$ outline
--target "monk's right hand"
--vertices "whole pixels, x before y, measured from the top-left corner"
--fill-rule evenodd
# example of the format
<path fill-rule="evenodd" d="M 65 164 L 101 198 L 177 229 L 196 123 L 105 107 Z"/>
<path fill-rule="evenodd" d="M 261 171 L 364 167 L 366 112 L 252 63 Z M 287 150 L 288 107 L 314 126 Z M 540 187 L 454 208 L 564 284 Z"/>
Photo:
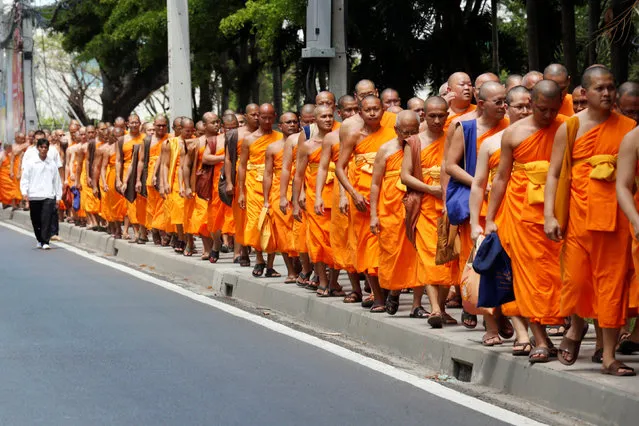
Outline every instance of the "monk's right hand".
<path fill-rule="evenodd" d="M 285 197 L 281 197 L 280 200 L 279 206 L 282 213 L 282 214 L 286 215 L 289 207 L 289 202 Z"/>
<path fill-rule="evenodd" d="M 484 234 L 484 229 L 478 224 L 474 225 L 472 225 L 471 230 L 471 240 L 476 241 L 479 236 Z M 487 223 L 486 230 L 487 235 L 488 233 L 488 225 Z"/>
<path fill-rule="evenodd" d="M 489 235 L 498 231 L 498 228 L 494 221 L 487 221 L 485 227 L 484 233 L 485 235 Z M 480 225 L 479 228 L 481 229 Z"/>
<path fill-rule="evenodd" d="M 340 212 L 345 215 L 348 215 L 349 211 L 349 206 L 350 204 L 348 198 L 345 196 L 340 196 L 339 207 Z"/>
<path fill-rule="evenodd" d="M 292 214 L 294 219 L 299 222 L 302 222 L 302 218 L 300 205 L 296 203 L 296 204 L 293 205 L 293 212 Z"/>
<path fill-rule="evenodd" d="M 547 237 L 551 240 L 557 242 L 561 241 L 563 238 L 559 224 L 555 216 L 550 218 L 545 218 L 544 225 L 544 231 Z"/>
<path fill-rule="evenodd" d="M 10 171 L 10 178 L 13 179 L 14 179 L 14 172 L 12 171 Z"/>
<path fill-rule="evenodd" d="M 127 188 L 127 184 L 126 183 L 122 183 L 121 186 L 120 192 L 124 194 L 125 193 Z"/>
<path fill-rule="evenodd" d="M 240 209 L 245 210 L 246 208 L 246 203 L 245 196 L 243 192 L 240 192 L 238 199 L 238 204 L 240 208 Z"/>
<path fill-rule="evenodd" d="M 108 185 L 103 185 L 103 192 L 107 193 L 108 191 L 109 193 L 109 189 Z"/>
<path fill-rule="evenodd" d="M 354 193 L 353 200 L 354 204 L 357 210 L 361 212 L 366 212 L 368 207 L 368 202 L 363 195 L 357 192 Z"/>
<path fill-rule="evenodd" d="M 319 197 L 316 201 L 314 208 L 316 215 L 323 215 L 325 211 L 324 206 L 323 200 L 320 198 Z"/>
<path fill-rule="evenodd" d="M 380 231 L 380 229 L 379 220 L 377 216 L 371 216 L 370 223 L 370 228 L 371 232 L 375 235 L 379 235 Z"/>
<path fill-rule="evenodd" d="M 228 196 L 232 196 L 234 192 L 234 188 L 232 183 L 229 181 L 227 181 L 225 191 Z"/>

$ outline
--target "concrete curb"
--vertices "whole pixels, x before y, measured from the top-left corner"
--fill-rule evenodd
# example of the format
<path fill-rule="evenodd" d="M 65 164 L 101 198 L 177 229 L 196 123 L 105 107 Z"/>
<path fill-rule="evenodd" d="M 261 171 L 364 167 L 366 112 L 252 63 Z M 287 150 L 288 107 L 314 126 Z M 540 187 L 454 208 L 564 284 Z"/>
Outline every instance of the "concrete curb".
<path fill-rule="evenodd" d="M 150 245 L 131 244 L 123 240 L 115 240 L 104 234 L 60 223 L 60 236 L 65 242 L 82 245 L 99 252 L 115 256 L 131 264 L 146 268 L 163 275 L 176 276 L 224 295 L 276 311 L 317 326 L 339 332 L 389 353 L 414 360 L 438 372 L 490 387 L 502 392 L 535 402 L 553 411 L 559 411 L 598 425 L 635 425 L 639 416 L 639 378 L 614 378 L 598 373 L 599 365 L 588 362 L 594 350 L 594 341 L 584 342 L 579 362 L 574 367 L 566 367 L 556 362 L 531 366 L 526 358 L 512 357 L 508 341 L 502 347 L 486 348 L 479 345 L 483 331 L 469 331 L 461 327 L 450 327 L 439 330 L 431 330 L 425 322 L 407 318 L 408 308 L 404 303 L 396 316 L 373 314 L 356 306 L 345 304 L 338 298 L 316 298 L 314 294 L 290 284 L 283 284 L 283 279 L 257 279 L 251 276 L 250 268 L 241 268 L 232 263 L 231 254 L 223 255 L 216 265 L 201 261 L 198 257 L 188 258 L 175 255 L 171 250 Z M 0 217 L 31 230 L 28 212 L 4 210 Z M 621 357 L 621 360 L 638 369 L 639 357 Z"/>

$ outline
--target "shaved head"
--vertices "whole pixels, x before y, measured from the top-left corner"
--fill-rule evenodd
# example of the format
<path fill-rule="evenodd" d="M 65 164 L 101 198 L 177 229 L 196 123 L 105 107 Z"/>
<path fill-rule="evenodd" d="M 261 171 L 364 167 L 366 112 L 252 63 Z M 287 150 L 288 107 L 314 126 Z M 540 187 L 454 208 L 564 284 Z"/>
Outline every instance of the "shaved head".
<path fill-rule="evenodd" d="M 619 87 L 616 105 L 618 112 L 634 120 L 639 124 L 639 82 L 625 82 Z"/>
<path fill-rule="evenodd" d="M 245 109 L 245 112 L 248 113 L 251 111 L 255 110 L 259 110 L 260 106 L 254 103 L 250 103 L 252 104 L 248 104 Z"/>
<path fill-rule="evenodd" d="M 402 107 L 398 106 L 392 106 L 387 109 L 388 113 L 389 112 L 397 114 L 398 113 L 405 110 Z"/>
<path fill-rule="evenodd" d="M 356 93 L 369 89 L 369 88 L 376 89 L 375 85 L 371 80 L 363 79 L 358 82 L 355 86 L 355 91 Z"/>
<path fill-rule="evenodd" d="M 397 91 L 391 88 L 387 88 L 382 92 L 380 97 L 385 110 L 387 110 L 392 107 L 396 106 L 400 106 L 401 100 Z"/>
<path fill-rule="evenodd" d="M 517 74 L 510 74 L 507 79 L 505 86 L 507 91 L 511 90 L 513 88 L 522 84 L 522 80 L 523 78 L 521 75 Z"/>
<path fill-rule="evenodd" d="M 628 81 L 620 85 L 618 89 L 618 98 L 625 96 L 639 97 L 639 82 L 632 81 Z"/>
<path fill-rule="evenodd" d="M 599 65 L 595 65 L 588 68 L 584 73 L 582 77 L 582 85 L 586 90 L 590 88 L 593 83 L 594 78 L 604 76 L 608 77 L 612 77 L 614 82 L 614 77 L 612 73 L 609 69 L 604 66 Z"/>
<path fill-rule="evenodd" d="M 448 87 L 448 83 L 446 82 L 439 87 L 439 88 L 438 92 L 439 96 L 444 96 L 447 92 Z"/>
<path fill-rule="evenodd" d="M 535 85 L 532 91 L 532 98 L 533 102 L 537 102 L 541 96 L 542 96 L 548 99 L 561 98 L 561 89 L 557 83 L 552 80 L 542 80 Z"/>
<path fill-rule="evenodd" d="M 403 110 L 398 113 L 396 119 L 396 126 L 400 126 L 415 125 L 419 126 L 419 118 L 417 114 L 412 111 L 408 110 Z"/>
<path fill-rule="evenodd" d="M 412 111 L 417 113 L 419 116 L 421 121 L 423 122 L 425 118 L 425 105 L 424 100 L 421 99 L 417 97 L 412 97 L 414 98 L 409 99 L 407 103 L 407 107 Z"/>
<path fill-rule="evenodd" d="M 343 120 L 357 114 L 359 110 L 359 106 L 357 100 L 353 97 L 349 95 L 344 95 L 339 99 L 338 104 L 338 114 Z"/>
<path fill-rule="evenodd" d="M 456 72 L 452 74 L 451 75 L 446 83 L 449 87 L 455 84 L 456 82 L 466 80 L 470 80 L 470 76 L 467 74 L 463 72 Z"/>
<path fill-rule="evenodd" d="M 314 113 L 316 118 L 320 115 L 325 113 L 328 112 L 333 112 L 333 108 L 329 107 L 331 106 L 323 105 L 317 105 L 315 108 Z"/>
<path fill-rule="evenodd" d="M 305 126 L 311 124 L 315 121 L 315 114 L 314 116 L 315 105 L 313 104 L 306 104 L 301 108 L 300 113 L 300 122 L 301 126 Z"/>
<path fill-rule="evenodd" d="M 304 104 L 300 111 L 301 114 L 314 114 L 314 109 L 315 111 L 316 106 L 312 104 Z"/>
<path fill-rule="evenodd" d="M 569 75 L 567 68 L 563 64 L 554 63 L 549 65 L 544 69 L 543 76 L 544 79 L 553 79 L 550 77 L 560 77 L 567 78 Z"/>
<path fill-rule="evenodd" d="M 483 84 L 482 85 L 478 92 L 478 100 L 485 101 L 496 94 L 500 92 L 505 92 L 504 86 L 497 82 L 492 81 L 488 81 Z"/>
<path fill-rule="evenodd" d="M 323 91 L 319 93 L 318 93 L 315 99 L 315 104 L 318 105 L 326 105 L 330 107 L 334 107 L 335 105 L 335 97 L 332 92 L 327 91 Z"/>
<path fill-rule="evenodd" d="M 430 96 L 425 102 L 425 120 L 428 130 L 429 131 L 437 135 L 442 134 L 444 126 L 449 114 L 448 109 L 448 105 L 445 99 L 439 96 Z"/>
<path fill-rule="evenodd" d="M 541 72 L 537 71 L 531 71 L 526 74 L 523 76 L 521 84 L 530 90 L 532 90 L 532 89 L 537 82 L 543 79 L 543 75 Z"/>
<path fill-rule="evenodd" d="M 573 103 L 573 110 L 575 114 L 576 114 L 584 110 L 587 106 L 587 101 L 583 87 L 580 85 L 574 88 L 572 93 Z"/>
<path fill-rule="evenodd" d="M 275 113 L 275 109 L 273 105 L 269 103 L 265 103 L 260 106 L 259 107 L 259 112 L 260 114 L 267 113 Z"/>
<path fill-rule="evenodd" d="M 231 129 L 239 127 L 239 123 L 235 114 L 233 113 L 229 113 L 231 114 L 224 114 L 222 118 L 223 125 L 226 130 Z"/>
<path fill-rule="evenodd" d="M 427 109 L 430 107 L 441 106 L 447 109 L 448 105 L 446 101 L 443 97 L 439 96 L 430 96 L 425 102 L 425 108 Z"/>
<path fill-rule="evenodd" d="M 448 84 L 447 93 L 451 92 L 455 95 L 451 102 L 451 107 L 455 108 L 467 108 L 470 104 L 473 95 L 472 82 L 468 74 L 461 72 L 455 72 L 449 78 L 447 84 Z"/>
<path fill-rule="evenodd" d="M 509 104 L 511 104 L 515 96 L 521 94 L 530 94 L 530 92 L 526 87 L 519 85 L 514 87 L 507 91 L 506 102 Z"/>
<path fill-rule="evenodd" d="M 485 83 L 491 81 L 500 83 L 499 77 L 493 73 L 489 72 L 488 73 L 484 73 L 478 76 L 475 81 L 475 86 L 478 90 Z"/>

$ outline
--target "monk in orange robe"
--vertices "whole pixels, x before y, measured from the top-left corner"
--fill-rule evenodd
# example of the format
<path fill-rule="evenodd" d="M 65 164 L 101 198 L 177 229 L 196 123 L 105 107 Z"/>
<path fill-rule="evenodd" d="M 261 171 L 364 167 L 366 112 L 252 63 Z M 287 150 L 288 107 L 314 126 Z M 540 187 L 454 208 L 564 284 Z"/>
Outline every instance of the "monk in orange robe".
<path fill-rule="evenodd" d="M 446 135 L 443 130 L 448 114 L 448 106 L 443 98 L 436 96 L 427 99 L 425 105 L 425 116 L 426 130 L 418 134 L 418 138 L 420 145 L 420 159 L 413 159 L 412 147 L 407 143 L 404 148 L 404 158 L 402 164 L 401 177 L 402 183 L 412 190 L 423 193 L 420 212 L 415 231 L 415 244 L 417 256 L 416 267 L 416 281 L 426 288 L 432 311 L 428 319 L 429 324 L 434 328 L 441 328 L 443 324 L 453 325 L 457 323 L 445 310 L 445 302 L 450 286 L 456 284 L 458 279 L 458 267 L 455 261 L 442 265 L 435 265 L 437 233 L 437 220 L 441 216 L 443 208 L 442 193 L 440 182 L 441 165 Z M 413 175 L 414 165 L 413 161 L 419 161 L 422 172 L 422 181 Z M 420 311 L 414 313 L 415 305 L 412 314 L 419 316 Z"/>
<path fill-rule="evenodd" d="M 499 169 L 492 185 L 486 224 L 486 234 L 498 231 L 503 248 L 512 260 L 514 292 L 519 313 L 528 320 L 538 345 L 529 355 L 530 363 L 548 362 L 553 355 L 545 326 L 561 323 L 559 304 L 561 284 L 559 261 L 561 245 L 546 238 L 543 229 L 543 186 L 548 169 L 555 133 L 566 117 L 557 114 L 561 106 L 561 89 L 553 80 L 545 80 L 534 85 L 532 97 L 533 115 L 519 121 L 504 132 L 501 144 L 501 157 Z"/>
<path fill-rule="evenodd" d="M 632 262 L 634 269 L 633 279 L 630 285 L 629 296 L 629 315 L 636 316 L 639 305 L 639 282 L 636 271 L 639 271 L 639 192 L 635 192 L 637 178 L 639 174 L 639 127 L 626 134 L 622 141 L 619 152 L 616 189 L 619 206 L 628 218 L 631 226 L 630 230 L 632 237 Z M 639 326 L 636 322 L 633 331 L 620 341 L 618 351 L 627 356 L 639 351 Z"/>
<path fill-rule="evenodd" d="M 4 209 L 12 205 L 14 201 L 13 195 L 15 191 L 14 185 L 15 185 L 14 181 L 10 178 L 11 172 L 11 164 L 12 144 L 4 144 L 3 149 L 0 153 L 0 203 Z"/>
<path fill-rule="evenodd" d="M 499 132 L 508 126 L 508 121 L 504 118 L 506 110 L 505 97 L 505 88 L 499 83 L 490 81 L 483 84 L 478 95 L 478 107 L 481 112 L 480 117 L 474 120 L 464 121 L 456 125 L 447 154 L 445 163 L 447 175 L 470 188 L 473 176 L 465 170 L 464 152 L 472 150 L 479 152 L 482 142 L 491 136 Z M 461 245 L 459 260 L 459 267 L 462 272 L 473 247 L 469 220 L 464 220 L 458 227 Z M 463 324 L 468 328 L 474 328 L 476 324 L 476 317 L 463 313 Z M 483 345 L 499 344 L 499 338 L 489 332 L 483 341 Z M 494 318 L 490 315 L 485 315 L 488 330 L 494 330 L 498 328 Z M 476 126 L 476 136 L 472 139 L 466 140 L 463 130 Z M 502 333 L 507 336 L 513 334 L 509 331 Z"/>
<path fill-rule="evenodd" d="M 285 141 L 282 156 L 282 169 L 280 174 L 279 197 L 279 210 L 282 215 L 292 217 L 291 207 L 292 195 L 292 177 L 296 174 L 297 151 L 299 142 L 303 132 L 298 132 L 290 135 Z M 301 222 L 293 219 L 291 237 L 292 241 L 292 250 L 299 258 L 301 269 L 297 277 L 296 282 L 298 286 L 316 290 L 318 286 L 310 280 L 313 269 L 308 254 L 308 250 L 306 244 L 306 210 L 301 210 Z M 304 106 L 300 113 L 300 124 L 311 122 L 315 120 L 314 115 L 309 115 L 309 111 L 314 112 L 315 106 L 310 104 Z M 306 196 L 305 191 L 301 191 L 298 200 L 301 206 L 306 207 Z M 303 116 L 306 120 L 301 120 Z"/>
<path fill-rule="evenodd" d="M 97 216 L 100 210 L 100 201 L 94 192 L 93 178 L 91 173 L 93 165 L 89 153 L 91 149 L 95 153 L 96 145 L 95 139 L 89 139 L 89 135 L 95 137 L 95 130 L 93 126 L 87 126 L 87 129 L 80 129 L 81 139 L 77 154 L 77 162 L 76 175 L 78 179 L 76 186 L 81 193 L 81 207 L 87 215 L 87 226 L 93 230 L 97 229 L 99 225 Z M 89 144 L 93 144 L 92 148 Z"/>
<path fill-rule="evenodd" d="M 602 345 L 602 373 L 618 376 L 636 375 L 634 370 L 614 358 L 619 330 L 625 323 L 628 306 L 630 236 L 628 232 L 628 220 L 618 207 L 615 191 L 615 170 L 621 139 L 635 127 L 635 121 L 613 112 L 616 89 L 613 74 L 604 66 L 592 66 L 585 71 L 582 80 L 589 106 L 560 127 L 555 138 L 546 185 L 544 210 L 546 235 L 554 241 L 564 240 L 561 263 L 562 281 L 560 315 L 572 317 L 572 325 L 565 335 L 560 346 L 559 361 L 570 366 L 577 360 L 586 325 L 583 318 L 596 318 L 601 329 Z M 563 232 L 555 215 L 555 198 L 565 150 L 568 143 L 568 130 L 576 132 L 571 156 L 572 164 L 567 229 Z M 558 208 L 565 208 L 565 200 L 561 199 Z"/>
<path fill-rule="evenodd" d="M 157 188 L 159 188 L 160 158 L 163 144 L 168 138 L 168 121 L 166 117 L 160 115 L 156 117 L 153 123 L 153 133 L 150 140 L 148 150 L 148 159 L 145 157 L 146 149 L 140 149 L 137 169 L 136 192 L 140 193 L 144 184 L 147 191 L 146 214 L 145 224 L 148 229 L 151 229 L 152 238 L 155 245 L 168 245 L 168 238 L 166 234 L 170 229 L 170 218 L 166 215 L 164 207 L 164 200 L 161 196 Z M 146 167 L 147 171 L 146 181 L 142 182 L 143 172 Z"/>
<path fill-rule="evenodd" d="M 259 224 L 261 212 L 264 206 L 264 197 L 262 184 L 265 166 L 265 155 L 268 145 L 282 138 L 282 133 L 271 130 L 276 117 L 274 107 L 270 104 L 262 104 L 259 108 L 259 129 L 245 137 L 241 148 L 238 169 L 238 203 L 240 208 L 246 211 L 246 225 L 244 233 L 244 245 L 253 247 L 256 251 L 256 263 L 253 270 L 253 276 L 258 277 L 265 276 L 269 278 L 282 276 L 273 268 L 275 253 L 268 253 L 266 262 L 262 254 L 263 248 L 260 241 L 261 231 Z"/>
<path fill-rule="evenodd" d="M 101 179 L 102 189 L 104 196 L 102 201 L 106 208 L 104 211 L 104 219 L 107 221 L 110 234 L 117 239 L 122 239 L 122 230 L 121 225 L 124 219 L 126 212 L 126 201 L 122 195 L 117 189 L 117 169 L 116 167 L 117 147 L 124 135 L 124 131 L 120 128 L 113 128 L 108 131 L 106 139 L 107 143 L 103 148 L 103 157 L 107 160 L 102 162 L 101 171 Z"/>
<path fill-rule="evenodd" d="M 259 107 L 257 104 L 248 104 L 245 109 L 245 125 L 237 128 L 237 157 L 235 165 L 231 163 L 230 155 L 227 154 L 225 158 L 225 176 L 229 177 L 226 181 L 226 192 L 233 195 L 233 200 L 232 205 L 234 222 L 235 226 L 234 263 L 238 263 L 242 266 L 246 267 L 250 266 L 250 260 L 248 254 L 248 248 L 245 242 L 246 215 L 246 211 L 239 206 L 239 163 L 243 144 L 246 137 L 258 129 Z M 235 182 L 231 181 L 230 176 L 235 176 Z"/>
<path fill-rule="evenodd" d="M 480 221 L 486 217 L 488 208 L 487 197 L 492 194 L 491 188 L 499 166 L 500 160 L 502 138 L 505 130 L 498 133 L 488 138 L 483 142 L 478 154 L 476 171 L 473 179 L 469 204 L 470 212 L 471 240 L 475 241 L 483 231 Z M 529 337 L 527 321 L 521 315 L 516 302 L 509 302 L 494 311 L 498 315 L 502 314 L 511 318 L 515 334 L 515 341 L 512 351 L 514 356 L 528 356 L 532 348 Z M 530 91 L 523 86 L 516 86 L 507 92 L 506 101 L 508 106 L 507 111 L 511 124 L 529 116 L 532 111 Z M 495 217 L 500 218 L 501 208 Z M 499 333 L 493 333 L 494 337 Z"/>
<path fill-rule="evenodd" d="M 316 211 L 308 210 L 306 217 L 307 222 L 306 239 L 309 255 L 315 269 L 315 273 L 319 280 L 317 295 L 321 297 L 343 297 L 345 294 L 337 282 L 338 274 L 334 269 L 333 253 L 330 244 L 330 210 L 332 206 L 332 187 L 324 185 L 321 192 L 316 192 L 319 167 L 324 137 L 333 130 L 333 108 L 324 104 L 315 107 L 315 125 L 318 131 L 307 141 L 299 141 L 298 146 L 298 152 L 295 176 L 293 180 L 292 198 L 293 210 L 293 216 L 296 221 L 302 221 L 299 197 L 303 181 L 306 192 L 306 201 L 309 206 L 317 206 L 321 207 Z M 327 268 L 331 268 L 330 277 L 327 273 Z"/>
<path fill-rule="evenodd" d="M 334 178 L 335 174 L 335 165 L 339 158 L 340 144 L 339 129 L 329 133 L 324 137 L 316 185 L 316 194 L 323 193 L 325 185 L 332 186 L 332 199 L 330 235 L 330 245 L 333 251 L 334 271 L 345 270 L 348 275 L 352 288 L 351 292 L 344 299 L 344 303 L 360 303 L 362 299 L 362 292 L 360 284 L 359 275 L 355 270 L 353 253 L 349 247 L 349 213 L 348 208 L 349 200 L 339 180 Z M 338 115 L 344 120 L 358 114 L 359 108 L 357 101 L 351 95 L 345 95 L 338 100 Z M 315 211 L 319 212 L 323 211 L 323 203 L 322 198 L 316 196 Z"/>
<path fill-rule="evenodd" d="M 559 110 L 559 114 L 568 117 L 574 115 L 573 99 L 572 95 L 568 93 L 569 87 L 571 82 L 571 78 L 566 67 L 561 64 L 554 63 L 547 66 L 544 71 L 543 76 L 543 80 L 551 80 L 558 84 L 561 90 L 561 106 Z"/>
<path fill-rule="evenodd" d="M 353 238 L 350 245 L 355 248 L 355 267 L 358 272 L 366 274 L 375 299 L 371 312 L 385 312 L 385 295 L 378 282 L 379 254 L 378 238 L 370 231 L 370 212 L 369 207 L 370 189 L 374 159 L 377 152 L 382 145 L 396 137 L 395 131 L 381 126 L 381 121 L 383 113 L 381 100 L 373 95 L 369 95 L 360 102 L 360 119 L 364 121 L 363 129 L 352 117 L 344 122 L 340 130 L 340 153 L 336 169 L 336 174 L 340 182 L 351 198 L 350 213 L 350 226 Z M 346 175 L 353 155 L 354 166 L 350 176 Z"/>
<path fill-rule="evenodd" d="M 391 315 L 395 314 L 399 307 L 399 298 L 402 289 L 409 288 L 413 290 L 413 305 L 410 311 L 410 317 L 423 318 L 427 316 L 427 311 L 420 305 L 425 286 L 418 282 L 416 273 L 417 255 L 415 248 L 406 235 L 406 211 L 402 202 L 406 192 L 400 178 L 403 155 L 404 139 L 419 132 L 419 116 L 410 110 L 399 112 L 397 120 L 396 131 L 397 137 L 382 145 L 376 155 L 371 182 L 370 201 L 370 210 L 371 214 L 370 225 L 371 232 L 379 238 L 379 284 L 381 288 L 390 291 L 386 303 L 386 312 Z"/>
<path fill-rule="evenodd" d="M 275 236 L 275 250 L 281 254 L 287 268 L 287 275 L 285 283 L 295 283 L 297 278 L 293 258 L 298 256 L 294 249 L 293 232 L 293 224 L 294 220 L 291 212 L 286 209 L 283 213 L 279 206 L 279 201 L 281 180 L 285 143 L 292 134 L 298 133 L 299 127 L 299 121 L 295 113 L 287 112 L 280 116 L 279 127 L 284 137 L 272 143 L 267 148 L 265 156 L 265 169 L 263 182 L 264 202 L 264 208 L 269 210 L 273 220 L 273 232 Z M 287 199 L 291 199 L 292 193 L 292 187 L 288 186 Z"/>
<path fill-rule="evenodd" d="M 582 86 L 576 86 L 572 93 L 573 115 L 578 113 L 584 110 L 587 105 L 587 101 L 585 96 L 585 92 Z"/>
<path fill-rule="evenodd" d="M 221 207 L 223 211 L 223 223 L 221 228 L 222 236 L 222 244 L 220 248 L 220 252 L 227 253 L 231 252 L 234 248 L 234 244 L 235 226 L 232 207 L 222 203 Z M 215 187 L 214 191 L 221 191 L 218 187 L 219 181 L 219 174 L 224 173 L 227 153 L 227 141 L 226 137 L 229 130 L 236 129 L 240 126 L 239 125 L 236 115 L 233 113 L 227 113 L 222 116 L 222 124 L 224 131 L 218 136 L 223 140 L 222 144 L 224 147 L 224 158 L 218 170 L 217 169 L 218 176 L 217 181 L 214 183 Z M 209 217 L 209 223 L 215 224 L 217 219 L 214 219 L 211 223 Z M 209 224 L 209 231 L 211 230 L 211 226 Z M 226 188 L 222 188 L 223 192 Z"/>
<path fill-rule="evenodd" d="M 20 191 L 21 164 L 23 155 L 31 144 L 28 142 L 24 133 L 17 133 L 15 137 L 15 143 L 12 148 L 10 159 L 10 177 L 13 182 L 14 191 L 12 195 L 13 202 L 12 206 L 14 209 L 18 207 L 18 204 L 22 202 L 22 195 Z"/>
<path fill-rule="evenodd" d="M 143 148 L 143 143 L 146 135 L 140 132 L 141 119 L 135 114 L 133 114 L 128 118 L 129 133 L 124 136 L 123 142 L 117 153 L 122 156 L 118 158 L 118 162 L 122 175 L 121 192 L 126 194 L 127 183 L 130 175 L 133 171 L 132 163 L 134 146 L 139 145 Z M 145 224 L 146 218 L 146 198 L 137 193 L 135 201 L 131 203 L 127 201 L 127 217 L 134 230 L 134 238 L 132 241 L 142 245 L 147 241 Z"/>

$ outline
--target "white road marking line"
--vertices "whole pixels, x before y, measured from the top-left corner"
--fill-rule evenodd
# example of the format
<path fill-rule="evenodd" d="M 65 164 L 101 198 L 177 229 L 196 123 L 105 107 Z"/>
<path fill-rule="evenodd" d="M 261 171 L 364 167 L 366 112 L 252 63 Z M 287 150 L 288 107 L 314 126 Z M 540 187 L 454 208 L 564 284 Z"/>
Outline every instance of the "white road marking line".
<path fill-rule="evenodd" d="M 545 426 L 545 424 L 465 394 L 442 385 L 436 382 L 413 375 L 398 368 L 360 354 L 340 346 L 294 329 L 235 307 L 185 289 L 179 286 L 124 265 L 111 261 L 64 243 L 56 242 L 52 244 L 58 246 L 80 256 L 114 269 L 212 307 L 234 316 L 254 323 L 273 331 L 313 346 L 392 378 L 411 385 L 435 396 L 452 402 L 506 423 L 519 426 Z M 33 236 L 32 232 L 1 221 L 0 225 L 27 236 Z"/>

